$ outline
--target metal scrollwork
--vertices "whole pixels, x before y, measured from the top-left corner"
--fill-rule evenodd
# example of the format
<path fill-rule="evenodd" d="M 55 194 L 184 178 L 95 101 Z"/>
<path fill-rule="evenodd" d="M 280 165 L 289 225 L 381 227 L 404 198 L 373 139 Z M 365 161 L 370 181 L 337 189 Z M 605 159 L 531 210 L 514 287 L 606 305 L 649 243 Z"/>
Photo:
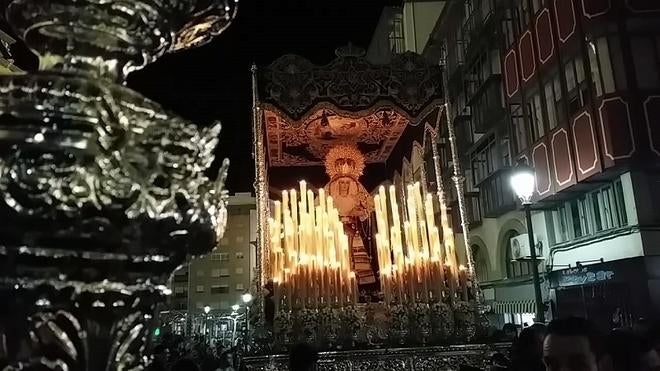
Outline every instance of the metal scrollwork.
<path fill-rule="evenodd" d="M 220 131 L 220 124 L 201 129 L 122 85 L 126 75 L 169 52 L 204 44 L 227 27 L 236 14 L 236 0 L 109 1 L 89 0 L 5 0 L 0 6 L 10 26 L 40 58 L 40 72 L 0 77 L 0 220 L 9 222 L 0 223 L 0 299 L 13 304 L 0 309 L 1 354 L 9 355 L 9 370 L 142 370 L 148 363 L 149 336 L 156 307 L 170 293 L 163 284 L 187 256 L 209 253 L 223 233 L 227 222 L 225 185 L 228 163 L 223 161 L 214 180 L 208 177 Z"/>

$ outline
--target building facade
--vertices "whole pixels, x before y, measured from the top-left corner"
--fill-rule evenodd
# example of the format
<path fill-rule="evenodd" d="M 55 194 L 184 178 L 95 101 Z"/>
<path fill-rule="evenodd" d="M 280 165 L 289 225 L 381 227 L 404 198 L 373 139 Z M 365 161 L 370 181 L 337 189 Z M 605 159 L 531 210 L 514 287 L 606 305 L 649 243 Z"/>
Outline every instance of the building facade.
<path fill-rule="evenodd" d="M 256 202 L 254 196 L 249 193 L 237 193 L 229 197 L 228 209 L 228 222 L 226 231 L 217 248 L 209 255 L 191 260 L 190 264 L 176 271 L 171 280 L 171 286 L 172 294 L 170 302 L 170 310 L 187 310 L 188 306 L 192 307 L 193 312 L 202 313 L 205 306 L 209 306 L 214 313 L 231 312 L 232 305 L 241 303 L 241 295 L 251 290 L 251 285 L 254 279 L 255 259 L 256 223 Z"/>
<path fill-rule="evenodd" d="M 534 302 L 530 262 L 520 255 L 520 246 L 526 242 L 527 226 L 509 184 L 512 166 L 521 159 L 535 168 L 536 180 L 532 221 L 537 251 L 541 253 L 540 271 L 544 299 L 549 317 L 576 315 L 589 317 L 604 326 L 629 324 L 641 317 L 653 317 L 658 311 L 660 298 L 657 263 L 660 215 L 653 210 L 660 206 L 660 196 L 653 190 L 659 182 L 660 132 L 660 73 L 660 2 L 639 0 L 465 0 L 437 5 L 441 12 L 425 44 L 416 48 L 430 60 L 440 63 L 446 50 L 447 94 L 465 180 L 467 211 L 470 224 L 469 241 L 493 324 L 533 322 Z M 438 145 L 442 173 L 450 190 L 451 165 L 447 131 L 442 133 Z M 406 24 L 411 19 L 403 17 L 404 40 L 410 40 L 409 30 L 421 28 Z M 454 221 L 458 221 L 458 208 L 453 204 Z M 423 151 L 428 164 L 430 150 Z M 433 172 L 426 166 L 427 179 Z"/>

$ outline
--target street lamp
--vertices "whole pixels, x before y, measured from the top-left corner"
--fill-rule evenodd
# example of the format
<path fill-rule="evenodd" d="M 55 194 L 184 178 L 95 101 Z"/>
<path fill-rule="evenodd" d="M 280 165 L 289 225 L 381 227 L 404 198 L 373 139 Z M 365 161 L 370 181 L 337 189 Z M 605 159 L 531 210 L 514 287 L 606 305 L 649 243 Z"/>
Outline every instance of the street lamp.
<path fill-rule="evenodd" d="M 242 298 L 242 300 L 245 304 L 249 304 L 253 299 L 253 297 L 251 293 L 247 292 L 248 293 L 244 293 L 241 298 Z"/>
<path fill-rule="evenodd" d="M 246 332 L 244 338 L 244 343 L 245 351 L 249 350 L 248 349 L 249 326 L 250 308 L 250 304 L 253 299 L 253 297 L 251 293 L 247 292 L 241 296 L 242 301 L 245 303 L 246 309 L 246 318 L 245 316 Z"/>
<path fill-rule="evenodd" d="M 203 309 L 205 314 L 204 325 L 204 339 L 206 342 L 207 338 L 208 326 L 208 315 L 211 309 L 211 307 L 207 305 Z"/>
<path fill-rule="evenodd" d="M 510 179 L 511 185 L 516 195 L 520 200 L 524 210 L 526 219 L 532 264 L 533 283 L 535 295 L 536 313 L 536 320 L 541 323 L 545 323 L 544 309 L 544 305 L 542 300 L 538 267 L 531 215 L 531 210 L 532 198 L 535 186 L 535 171 L 521 160 L 514 169 Z"/>
<path fill-rule="evenodd" d="M 238 304 L 234 304 L 234 306 L 233 304 L 231 308 L 232 310 L 232 311 L 236 312 L 240 309 L 240 305 Z"/>

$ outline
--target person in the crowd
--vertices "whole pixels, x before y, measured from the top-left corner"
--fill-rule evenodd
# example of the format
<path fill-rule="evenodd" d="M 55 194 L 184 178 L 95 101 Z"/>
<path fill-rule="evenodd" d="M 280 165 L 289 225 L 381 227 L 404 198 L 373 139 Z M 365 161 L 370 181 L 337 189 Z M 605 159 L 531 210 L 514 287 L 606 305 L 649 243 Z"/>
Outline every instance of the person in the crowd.
<path fill-rule="evenodd" d="M 195 362 L 191 359 L 187 358 L 183 358 L 175 362 L 171 369 L 171 371 L 199 371 L 199 369 Z"/>
<path fill-rule="evenodd" d="M 610 364 L 611 371 L 643 371 L 660 370 L 660 358 L 654 348 L 643 338 L 633 331 L 620 329 L 610 332 L 606 339 L 606 351 Z"/>
<path fill-rule="evenodd" d="M 511 359 L 512 364 L 510 370 L 517 371 L 544 371 L 545 367 L 542 360 L 543 352 L 543 342 L 546 330 L 546 326 L 542 324 L 534 324 L 531 326 L 524 328 L 515 342 L 512 350 Z"/>
<path fill-rule="evenodd" d="M 543 361 L 547 371 L 591 371 L 606 370 L 602 367 L 603 355 L 602 336 L 593 324 L 589 321 L 583 318 L 573 317 L 558 319 L 551 321 L 547 328 L 543 344 Z"/>
<path fill-rule="evenodd" d="M 517 327 L 514 323 L 508 323 L 503 326 L 502 330 L 504 333 L 504 341 L 515 341 L 515 338 L 516 340 L 518 334 Z"/>
<path fill-rule="evenodd" d="M 316 370 L 316 366 L 318 359 L 318 352 L 312 346 L 305 344 L 298 344 L 292 348 L 289 357 L 289 367 L 290 371 L 311 371 Z"/>

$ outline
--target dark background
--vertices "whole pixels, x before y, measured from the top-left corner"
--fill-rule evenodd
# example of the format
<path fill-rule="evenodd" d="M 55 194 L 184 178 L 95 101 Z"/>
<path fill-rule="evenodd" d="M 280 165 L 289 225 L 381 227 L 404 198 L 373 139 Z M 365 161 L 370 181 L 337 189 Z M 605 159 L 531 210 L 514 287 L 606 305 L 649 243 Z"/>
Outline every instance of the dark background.
<path fill-rule="evenodd" d="M 251 155 L 251 66 L 253 62 L 260 66 L 268 65 L 283 54 L 299 54 L 318 64 L 328 63 L 335 57 L 334 50 L 351 42 L 358 46 L 367 48 L 383 6 L 401 4 L 401 0 L 240 0 L 237 19 L 225 32 L 209 44 L 199 48 L 165 56 L 148 67 L 129 76 L 128 85 L 171 110 L 201 125 L 207 125 L 219 119 L 223 125 L 215 166 L 221 158 L 228 157 L 231 162 L 229 181 L 229 192 L 253 191 L 254 165 Z M 16 45 L 12 50 L 18 66 L 25 69 L 34 69 L 37 60 L 20 45 Z M 10 30 L 1 24 L 3 30 Z"/>

